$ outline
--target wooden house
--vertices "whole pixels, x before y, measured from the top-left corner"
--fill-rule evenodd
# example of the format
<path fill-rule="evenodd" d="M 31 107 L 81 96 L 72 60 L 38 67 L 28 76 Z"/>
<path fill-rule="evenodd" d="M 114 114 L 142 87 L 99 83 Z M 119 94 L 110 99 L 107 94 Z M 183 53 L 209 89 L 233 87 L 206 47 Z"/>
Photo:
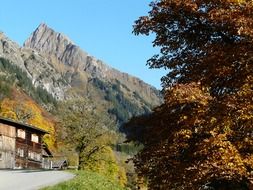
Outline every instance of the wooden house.
<path fill-rule="evenodd" d="M 51 152 L 45 144 L 43 144 L 42 151 L 42 168 L 45 169 L 53 169 L 53 162 L 52 160 L 53 156 Z"/>
<path fill-rule="evenodd" d="M 8 119 L 4 118 L 0 118 L 0 169 L 18 169 L 25 168 L 34 169 L 38 169 L 43 167 L 43 150 L 42 139 L 43 135 L 47 134 L 47 132 L 43 130 L 36 127 L 18 122 Z"/>

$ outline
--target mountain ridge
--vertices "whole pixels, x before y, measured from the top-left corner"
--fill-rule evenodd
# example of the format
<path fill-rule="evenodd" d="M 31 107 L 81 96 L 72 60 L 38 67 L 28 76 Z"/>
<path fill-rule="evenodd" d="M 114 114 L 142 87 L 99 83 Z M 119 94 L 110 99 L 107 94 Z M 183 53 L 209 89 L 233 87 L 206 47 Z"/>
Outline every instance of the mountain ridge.
<path fill-rule="evenodd" d="M 86 98 L 90 99 L 96 109 L 101 109 L 108 113 L 121 123 L 133 116 L 150 112 L 152 108 L 158 105 L 162 102 L 160 92 L 150 85 L 138 78 L 114 69 L 103 62 L 90 55 L 72 42 L 69 38 L 64 35 L 49 28 L 46 24 L 42 23 L 31 35 L 25 42 L 23 48 L 12 41 L 2 33 L 0 33 L 0 57 L 5 58 L 25 71 L 35 87 L 39 87 L 46 90 L 56 99 L 61 101 L 75 99 Z"/>
<path fill-rule="evenodd" d="M 45 23 L 41 23 L 24 43 L 24 47 L 32 48 L 43 54 L 51 55 L 49 56 L 54 56 L 60 61 L 66 65 L 72 66 L 76 69 L 82 70 L 87 72 L 91 74 L 91 76 L 99 78 L 109 78 L 111 79 L 116 78 L 122 82 L 130 79 L 134 80 L 133 82 L 141 84 L 143 83 L 151 88 L 155 89 L 156 88 L 140 79 L 125 72 L 122 72 L 112 67 L 107 64 L 84 51 L 77 45 L 72 42 L 67 36 L 55 31 L 47 25 Z"/>

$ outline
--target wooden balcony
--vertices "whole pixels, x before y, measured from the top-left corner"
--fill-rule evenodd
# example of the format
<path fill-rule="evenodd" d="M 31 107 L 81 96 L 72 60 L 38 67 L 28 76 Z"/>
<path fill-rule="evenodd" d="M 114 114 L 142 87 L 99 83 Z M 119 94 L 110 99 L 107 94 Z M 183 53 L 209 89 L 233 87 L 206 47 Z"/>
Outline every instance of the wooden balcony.
<path fill-rule="evenodd" d="M 35 150 L 39 150 L 39 152 L 41 152 L 42 146 L 40 143 L 37 143 L 30 140 L 24 139 L 17 137 L 16 140 L 17 147 L 22 147 L 27 146 L 30 148 L 28 149 Z"/>

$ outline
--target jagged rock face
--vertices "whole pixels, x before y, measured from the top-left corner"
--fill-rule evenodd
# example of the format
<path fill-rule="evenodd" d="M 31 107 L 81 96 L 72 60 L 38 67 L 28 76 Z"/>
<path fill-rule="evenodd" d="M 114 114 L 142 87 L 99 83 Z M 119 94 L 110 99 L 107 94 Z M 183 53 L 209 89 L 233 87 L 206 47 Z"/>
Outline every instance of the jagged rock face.
<path fill-rule="evenodd" d="M 35 87 L 39 86 L 45 89 L 57 99 L 64 99 L 65 95 L 65 92 L 70 86 L 61 81 L 61 76 L 50 64 L 46 58 L 41 55 L 37 52 L 31 49 L 23 48 L 19 47 L 19 45 L 12 41 L 8 38 L 2 33 L 0 33 L 0 57 L 6 58 L 14 64 L 18 66 L 27 73 L 27 74 L 32 80 Z"/>
<path fill-rule="evenodd" d="M 93 107 L 109 115 L 112 119 L 116 119 L 119 125 L 135 115 L 147 113 L 155 106 L 161 104 L 161 97 L 159 93 L 156 89 L 137 78 L 121 72 L 107 65 L 101 61 L 90 55 L 81 49 L 65 36 L 56 32 L 44 24 L 41 24 L 32 34 L 24 44 L 24 47 L 19 47 L 19 45 L 9 39 L 2 33 L 0 33 L 0 57 L 4 57 L 14 64 L 18 66 L 27 73 L 35 87 L 42 87 L 59 100 L 89 99 Z"/>
<path fill-rule="evenodd" d="M 20 49 L 19 45 L 12 41 L 1 32 L 0 35 L 0 57 L 1 57 L 5 58 L 9 60 L 13 63 L 18 65 L 22 70 L 25 70 L 25 68 L 23 60 L 21 54 L 21 47 Z"/>
<path fill-rule="evenodd" d="M 70 48 L 70 47 L 72 43 L 68 38 L 61 34 L 53 31 L 51 28 L 47 27 L 47 25 L 43 23 L 43 24 L 40 25 L 26 41 L 24 44 L 25 47 L 29 47 L 36 50 L 50 54 L 54 54 L 59 58 L 61 57 L 66 49 Z"/>
<path fill-rule="evenodd" d="M 85 66 L 87 62 L 88 57 L 87 53 L 83 51 L 70 40 L 67 37 L 60 33 L 54 31 L 46 25 L 44 23 L 39 26 L 25 42 L 23 47 L 28 47 L 36 50 L 47 55 L 54 56 L 63 63 L 70 66 L 83 70 L 85 69 Z"/>
<path fill-rule="evenodd" d="M 24 47 L 33 49 L 39 52 L 48 58 L 54 57 L 54 59 L 67 66 L 70 66 L 70 68 L 74 69 L 74 72 L 84 72 L 88 78 L 98 78 L 104 81 L 108 81 L 112 82 L 116 80 L 125 85 L 133 92 L 138 92 L 144 99 L 144 100 L 152 102 L 152 105 L 157 105 L 161 103 L 161 99 L 157 90 L 144 82 L 137 78 L 121 72 L 117 70 L 112 68 L 101 61 L 89 55 L 64 35 L 60 33 L 56 32 L 45 24 L 41 24 L 24 43 Z"/>
<path fill-rule="evenodd" d="M 120 72 L 111 68 L 107 65 L 93 57 L 81 49 L 70 40 L 64 35 L 60 33 L 56 32 L 43 23 L 35 30 L 29 38 L 25 41 L 24 46 L 34 49 L 38 51 L 47 55 L 54 56 L 64 64 L 75 68 L 82 71 L 88 72 L 91 76 L 99 78 L 112 78 L 111 72 L 121 74 Z"/>
<path fill-rule="evenodd" d="M 23 59 L 26 70 L 28 72 L 32 79 L 33 83 L 35 87 L 39 86 L 44 88 L 45 89 L 56 98 L 56 99 L 61 100 L 65 99 L 65 93 L 70 87 L 70 85 L 66 82 L 62 80 L 62 75 L 52 66 L 48 60 L 37 52 L 33 50 L 25 48 L 22 48 L 22 59 Z"/>

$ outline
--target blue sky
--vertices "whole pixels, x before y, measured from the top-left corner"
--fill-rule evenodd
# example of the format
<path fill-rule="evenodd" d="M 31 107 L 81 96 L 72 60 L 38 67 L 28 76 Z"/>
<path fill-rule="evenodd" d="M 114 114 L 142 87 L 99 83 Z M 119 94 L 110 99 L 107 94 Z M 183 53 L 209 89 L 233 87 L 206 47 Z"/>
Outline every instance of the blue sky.
<path fill-rule="evenodd" d="M 66 35 L 76 44 L 90 54 L 102 60 L 109 65 L 124 72 L 131 74 L 140 78 L 146 82 L 160 89 L 160 77 L 166 73 L 161 70 L 150 70 L 146 64 L 146 60 L 158 51 L 152 47 L 152 37 L 140 36 L 134 36 L 132 33 L 132 26 L 135 20 L 140 16 L 146 15 L 149 9 L 149 0 L 72 0 L 10 0 L 1 2 L 0 11 L 0 30 L 4 32 L 7 36 L 21 45 L 36 28 L 39 24 L 43 22 L 53 29 Z"/>

